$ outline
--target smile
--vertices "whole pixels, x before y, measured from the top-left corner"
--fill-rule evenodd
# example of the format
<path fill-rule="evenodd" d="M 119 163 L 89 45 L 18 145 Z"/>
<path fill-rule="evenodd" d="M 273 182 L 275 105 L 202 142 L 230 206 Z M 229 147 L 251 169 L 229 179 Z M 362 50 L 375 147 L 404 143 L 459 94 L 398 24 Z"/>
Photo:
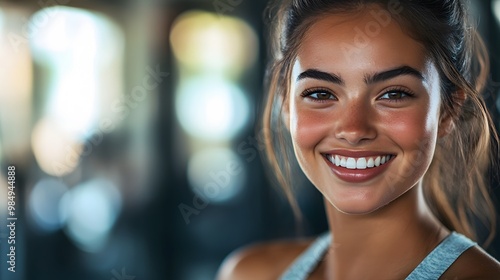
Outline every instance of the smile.
<path fill-rule="evenodd" d="M 369 157 L 357 157 L 359 158 L 351 157 L 347 157 L 331 154 L 325 155 L 326 159 L 336 166 L 343 167 L 349 169 L 367 169 L 377 167 L 383 165 L 396 156 L 390 155 L 384 155 Z"/>
<path fill-rule="evenodd" d="M 386 153 L 362 151 L 333 151 L 322 154 L 331 171 L 340 179 L 343 181 L 351 183 L 362 183 L 373 179 L 384 173 L 384 172 L 392 162 L 396 155 Z"/>

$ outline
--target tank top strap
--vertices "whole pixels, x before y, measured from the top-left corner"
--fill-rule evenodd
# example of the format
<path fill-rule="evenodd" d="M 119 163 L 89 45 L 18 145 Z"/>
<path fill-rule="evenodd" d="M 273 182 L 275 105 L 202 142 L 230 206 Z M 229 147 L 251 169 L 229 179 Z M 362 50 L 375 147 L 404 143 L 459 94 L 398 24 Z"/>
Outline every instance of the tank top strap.
<path fill-rule="evenodd" d="M 444 239 L 407 277 L 406 280 L 437 279 L 456 261 L 461 254 L 471 247 L 475 246 L 476 243 L 464 236 L 453 231 L 449 236 Z M 306 279 L 312 271 L 316 268 L 328 249 L 331 243 L 331 237 L 328 231 L 316 239 L 289 267 L 280 278 L 282 280 L 301 280 Z"/>
<path fill-rule="evenodd" d="M 291 265 L 280 278 L 282 280 L 292 280 L 307 279 L 308 275 L 315 269 L 327 251 L 331 242 L 331 237 L 328 231 L 317 238 Z"/>
<path fill-rule="evenodd" d="M 432 279 L 438 279 L 458 258 L 461 254 L 471 247 L 475 246 L 476 243 L 464 236 L 453 231 L 449 236 L 444 239 L 410 274 L 405 280 Z"/>

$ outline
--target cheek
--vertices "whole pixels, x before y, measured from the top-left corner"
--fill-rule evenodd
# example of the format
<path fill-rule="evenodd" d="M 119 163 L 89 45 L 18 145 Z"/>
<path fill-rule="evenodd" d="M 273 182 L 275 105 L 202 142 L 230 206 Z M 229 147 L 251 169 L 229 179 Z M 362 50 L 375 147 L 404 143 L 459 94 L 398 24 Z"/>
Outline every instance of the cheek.
<path fill-rule="evenodd" d="M 290 118 L 290 132 L 295 150 L 302 153 L 307 152 L 302 149 L 313 149 L 316 145 L 325 135 L 325 133 L 328 129 L 328 120 L 325 120 L 325 115 L 320 113 L 298 107 L 291 103 Z"/>
<path fill-rule="evenodd" d="M 328 131 L 332 128 L 329 128 L 329 122 L 324 114 L 302 108 L 298 108 L 293 105 L 290 108 L 290 131 L 294 153 L 299 165 L 306 176 L 313 184 L 317 179 L 317 171 L 314 167 L 314 163 L 317 159 L 315 155 L 315 148 L 323 139 L 327 137 Z"/>
<path fill-rule="evenodd" d="M 387 122 L 385 128 L 388 133 L 392 133 L 397 140 L 404 145 L 412 145 L 412 143 L 424 141 L 428 142 L 428 140 L 437 136 L 439 124 L 439 112 L 438 107 L 432 99 L 430 100 L 423 100 L 419 106 L 414 106 L 405 110 L 392 112 L 383 117 Z"/>
<path fill-rule="evenodd" d="M 391 138 L 393 142 L 397 144 L 402 152 L 402 161 L 398 171 L 400 179 L 405 180 L 411 178 L 413 183 L 419 180 L 426 172 L 433 158 L 437 136 L 439 120 L 436 112 L 429 107 L 420 107 L 420 111 L 416 108 L 405 112 L 391 115 L 391 119 L 393 119 L 392 125 L 384 126 L 385 132 Z"/>
<path fill-rule="evenodd" d="M 425 139 L 433 138 L 437 135 L 438 127 L 438 119 L 430 114 L 431 113 L 422 108 L 416 108 L 411 110 L 397 113 L 392 113 L 389 115 L 382 118 L 385 122 L 384 127 L 385 133 L 392 136 L 393 140 L 403 146 L 408 148 L 415 144 L 415 142 L 426 141 Z"/>

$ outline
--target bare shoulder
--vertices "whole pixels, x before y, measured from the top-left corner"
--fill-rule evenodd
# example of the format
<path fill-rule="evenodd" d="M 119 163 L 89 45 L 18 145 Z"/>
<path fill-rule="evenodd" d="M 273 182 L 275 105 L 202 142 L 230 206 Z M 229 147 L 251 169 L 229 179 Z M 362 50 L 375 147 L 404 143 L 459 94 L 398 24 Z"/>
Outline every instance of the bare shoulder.
<path fill-rule="evenodd" d="M 221 266 L 218 273 L 217 280 L 233 280 L 260 279 L 264 280 L 269 279 L 277 279 L 294 260 L 309 246 L 312 240 L 295 240 L 268 242 L 251 245 L 237 250 L 228 256 Z"/>
<path fill-rule="evenodd" d="M 500 263 L 478 246 L 474 246 L 463 253 L 447 271 L 441 278 L 442 280 L 447 279 L 500 279 Z"/>

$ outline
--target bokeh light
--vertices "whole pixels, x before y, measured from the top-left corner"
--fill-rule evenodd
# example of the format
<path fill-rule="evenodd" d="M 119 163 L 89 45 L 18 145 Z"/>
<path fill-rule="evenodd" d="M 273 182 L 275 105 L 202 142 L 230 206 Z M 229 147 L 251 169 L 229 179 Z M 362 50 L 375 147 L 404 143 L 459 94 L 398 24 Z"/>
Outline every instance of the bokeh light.
<path fill-rule="evenodd" d="M 33 129 L 32 138 L 32 149 L 36 160 L 41 169 L 46 173 L 55 176 L 61 176 L 70 173 L 78 166 L 83 149 L 83 145 L 71 134 L 61 128 L 57 122 L 52 119 L 46 118 L 38 121 Z"/>
<path fill-rule="evenodd" d="M 494 0 L 491 2 L 492 8 L 492 10 L 496 18 L 498 24 L 500 24 L 500 0 Z"/>
<path fill-rule="evenodd" d="M 241 130 L 248 121 L 249 117 L 249 104 L 242 90 L 237 86 L 221 79 L 214 77 L 205 76 L 201 78 L 195 78 L 184 80 L 177 91 L 176 110 L 177 117 L 182 127 L 191 135 L 206 140 L 227 140 L 231 138 Z"/>
<path fill-rule="evenodd" d="M 66 225 L 65 230 L 68 235 L 80 249 L 89 252 L 98 252 L 106 243 L 108 235 L 118 216 L 122 205 L 121 197 L 119 192 L 112 182 L 104 179 L 93 179 L 93 180 L 83 183 L 73 188 L 65 194 L 61 201 L 59 211 L 62 220 L 66 221 Z"/>
<path fill-rule="evenodd" d="M 36 13 L 31 17 L 31 22 L 44 22 L 41 20 L 51 14 L 55 17 L 39 29 L 30 40 L 34 58 L 43 64 L 48 65 L 53 72 L 53 78 L 49 88 L 50 93 L 47 104 L 46 113 L 58 121 L 61 127 L 75 134 L 90 130 L 97 117 L 97 95 L 94 75 L 96 71 L 97 31 L 99 27 L 96 22 L 96 17 L 90 12 L 79 9 L 64 7 L 53 7 Z"/>
<path fill-rule="evenodd" d="M 172 27 L 170 38 L 173 52 L 178 61 L 184 66 L 191 69 L 197 69 L 207 71 L 217 71 L 232 74 L 236 74 L 255 63 L 257 57 L 258 43 L 258 39 L 256 33 L 248 24 L 241 20 L 233 17 L 223 16 L 201 11 L 190 11 L 178 16 Z"/>
<path fill-rule="evenodd" d="M 63 223 L 59 214 L 59 205 L 63 196 L 68 189 L 66 185 L 61 180 L 57 180 L 53 178 L 46 178 L 39 181 L 33 188 L 29 196 L 29 210 L 37 226 L 42 230 L 48 232 L 54 231 L 59 229 L 62 227 Z"/>
<path fill-rule="evenodd" d="M 124 45 L 121 31 L 109 20 L 100 14 L 82 9 L 60 6 L 54 6 L 37 11 L 30 17 L 28 24 L 30 33 L 29 44 L 41 81 L 38 88 L 39 115 L 31 135 L 33 153 L 41 169 L 48 174 L 55 176 L 62 176 L 72 172 L 77 167 L 85 147 L 83 143 L 90 139 L 100 125 L 99 120 L 105 117 L 112 122 L 119 118 L 118 113 L 112 118 L 111 102 L 118 101 L 122 94 L 121 66 Z"/>
<path fill-rule="evenodd" d="M 193 192 L 206 200 L 217 203 L 228 201 L 235 197 L 242 191 L 246 177 L 246 171 L 245 166 L 240 158 L 232 150 L 225 148 L 212 148 L 195 153 L 190 159 L 188 163 L 188 179 Z"/>
<path fill-rule="evenodd" d="M 121 34 L 111 21 L 100 15 L 83 9 L 57 6 L 40 10 L 31 17 L 30 22 L 33 30 L 30 45 L 34 59 L 47 77 L 46 86 L 45 103 L 42 112 L 57 121 L 59 126 L 84 141 L 98 125 L 99 118 L 103 116 L 103 111 L 110 111 L 111 106 L 103 100 L 117 100 L 121 95 L 121 80 L 120 63 L 123 50 Z"/>

